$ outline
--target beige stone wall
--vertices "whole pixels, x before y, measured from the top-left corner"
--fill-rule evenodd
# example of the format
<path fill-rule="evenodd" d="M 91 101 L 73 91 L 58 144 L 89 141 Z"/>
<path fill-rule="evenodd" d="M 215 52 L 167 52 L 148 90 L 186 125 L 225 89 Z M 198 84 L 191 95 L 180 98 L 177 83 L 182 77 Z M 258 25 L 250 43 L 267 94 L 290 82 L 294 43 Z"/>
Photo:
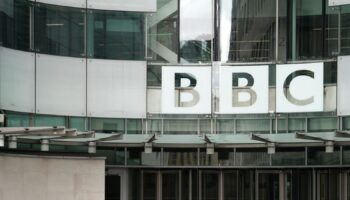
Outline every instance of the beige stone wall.
<path fill-rule="evenodd" d="M 4 154 L 0 154 L 0 200 L 104 200 L 104 193 L 105 167 L 104 160 L 100 159 L 51 157 L 27 156 Z"/>

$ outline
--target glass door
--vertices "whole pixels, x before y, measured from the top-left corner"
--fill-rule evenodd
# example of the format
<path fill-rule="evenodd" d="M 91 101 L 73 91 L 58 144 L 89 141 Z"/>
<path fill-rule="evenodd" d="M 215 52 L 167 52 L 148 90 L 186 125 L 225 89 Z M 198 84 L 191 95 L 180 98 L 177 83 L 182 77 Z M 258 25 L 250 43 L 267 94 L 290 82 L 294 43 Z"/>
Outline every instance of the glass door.
<path fill-rule="evenodd" d="M 181 178 L 179 170 L 170 171 L 150 170 L 143 170 L 141 174 L 141 183 L 142 183 L 141 187 L 142 193 L 141 200 L 180 200 L 180 196 L 181 192 L 180 190 L 181 186 L 181 181 L 180 183 Z"/>
<path fill-rule="evenodd" d="M 141 176 L 141 181 L 142 185 L 141 186 L 142 191 L 141 200 L 157 200 L 158 198 L 157 187 L 158 189 L 158 172 L 156 171 L 142 171 Z"/>
<path fill-rule="evenodd" d="M 265 171 L 257 171 L 256 178 L 256 191 L 257 197 L 256 195 L 256 200 L 291 200 L 291 186 L 290 188 L 291 183 L 289 178 L 290 172 L 288 171 L 269 170 Z"/>
<path fill-rule="evenodd" d="M 180 172 L 178 171 L 165 171 L 160 173 L 162 174 L 162 176 L 161 182 L 162 181 L 161 187 L 162 191 L 161 193 L 162 195 L 162 200 L 180 200 L 180 186 L 181 188 L 180 181 Z"/>
<path fill-rule="evenodd" d="M 200 199 L 203 200 L 218 200 L 219 198 L 219 172 L 217 171 L 200 171 Z"/>
<path fill-rule="evenodd" d="M 340 200 L 341 192 L 341 186 L 340 188 L 341 180 L 341 174 L 339 170 L 335 169 L 330 169 L 328 170 L 321 170 L 317 171 L 316 183 L 317 185 L 317 200 L 331 200 L 329 199 L 336 200 Z"/>

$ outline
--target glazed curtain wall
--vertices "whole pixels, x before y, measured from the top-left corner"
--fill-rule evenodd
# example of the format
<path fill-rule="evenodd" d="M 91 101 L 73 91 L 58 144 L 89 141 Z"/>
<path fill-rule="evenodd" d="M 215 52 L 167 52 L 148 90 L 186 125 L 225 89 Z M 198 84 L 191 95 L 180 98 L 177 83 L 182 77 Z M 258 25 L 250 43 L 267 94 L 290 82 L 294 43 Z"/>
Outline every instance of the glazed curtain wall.
<path fill-rule="evenodd" d="M 189 0 L 157 0 L 157 12 L 147 14 L 140 12 L 96 10 L 83 8 L 76 8 L 38 3 L 26 0 L 2 0 L 0 4 L 0 45 L 7 47 L 22 50 L 65 56 L 111 59 L 148 60 L 152 62 L 172 63 L 183 62 L 203 62 L 207 63 L 212 61 L 233 62 L 281 62 L 299 60 L 316 60 L 332 58 L 350 53 L 349 42 L 350 31 L 349 30 L 350 6 L 328 6 L 328 1 L 294 0 L 253 0 L 249 1 L 241 0 L 207 0 L 203 1 Z"/>
<path fill-rule="evenodd" d="M 5 47 L 27 51 L 34 51 L 40 53 L 63 56 L 111 59 L 128 60 L 144 60 L 145 55 L 144 28 L 144 13 L 138 12 L 114 11 L 90 10 L 79 8 L 73 8 L 32 2 L 25 0 L 5 0 L 0 2 L 0 44 Z"/>

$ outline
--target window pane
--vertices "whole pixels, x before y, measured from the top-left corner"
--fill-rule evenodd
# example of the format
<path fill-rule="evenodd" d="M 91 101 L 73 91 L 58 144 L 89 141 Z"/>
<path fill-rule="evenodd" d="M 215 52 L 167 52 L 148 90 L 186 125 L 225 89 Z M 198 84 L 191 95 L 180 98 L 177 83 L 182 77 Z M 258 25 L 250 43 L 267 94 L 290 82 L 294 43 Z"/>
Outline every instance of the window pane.
<path fill-rule="evenodd" d="M 65 117 L 55 116 L 40 115 L 36 115 L 35 118 L 35 126 L 66 126 L 66 122 Z"/>
<path fill-rule="evenodd" d="M 162 66 L 148 66 L 147 69 L 147 86 L 150 87 L 148 86 L 160 87 L 161 85 L 161 78 L 162 80 L 161 71 Z"/>
<path fill-rule="evenodd" d="M 26 51 L 30 50 L 30 36 L 29 29 L 30 21 L 29 23 L 30 15 L 30 5 L 29 1 L 25 0 L 1 0 L 0 3 L 0 45 L 10 48 L 22 50 L 26 50 Z"/>
<path fill-rule="evenodd" d="M 42 53 L 65 56 L 70 56 L 79 57 L 84 56 L 84 45 L 85 15 L 84 10 L 76 8 L 72 8 L 57 6 L 41 4 L 37 4 L 35 11 L 35 47 L 38 52 Z"/>
<path fill-rule="evenodd" d="M 164 120 L 164 134 L 197 134 L 198 132 L 198 120 L 180 120 L 170 119 L 168 120 Z"/>
<path fill-rule="evenodd" d="M 89 10 L 87 19 L 88 23 L 87 28 L 88 37 L 87 41 L 88 49 L 88 57 L 92 58 L 113 59 L 140 60 L 144 60 L 145 55 L 144 50 L 144 16 L 142 13 L 130 12 L 100 11 L 102 10 Z"/>
<path fill-rule="evenodd" d="M 235 130 L 234 131 L 235 127 L 234 120 L 232 119 L 220 119 L 216 120 L 217 124 L 216 122 L 217 133 L 224 134 L 233 134 Z"/>
<path fill-rule="evenodd" d="M 238 61 L 245 62 L 250 62 L 269 61 L 274 59 L 275 51 L 275 33 L 276 11 L 276 0 L 253 0 L 249 1 L 243 0 L 222 0 L 220 7 L 221 11 L 220 16 L 220 39 L 221 61 L 226 62 Z"/>
<path fill-rule="evenodd" d="M 85 131 L 87 130 L 86 123 L 86 118 L 74 117 L 70 117 L 69 120 L 69 128 L 73 128 L 78 130 L 79 131 Z"/>
<path fill-rule="evenodd" d="M 308 129 L 310 132 L 315 131 L 332 131 L 337 129 L 337 118 L 335 117 L 333 118 L 313 118 L 309 119 L 309 125 Z"/>
<path fill-rule="evenodd" d="M 350 55 L 350 16 L 350 5 L 346 5 L 341 7 L 341 27 L 340 33 L 341 31 L 341 54 L 344 55 Z"/>
<path fill-rule="evenodd" d="M 266 119 L 259 120 L 257 119 L 239 119 L 236 121 L 237 127 L 237 133 L 251 132 L 268 133 L 270 132 L 270 120 Z"/>
<path fill-rule="evenodd" d="M 303 118 L 289 118 L 288 121 L 288 126 L 289 132 L 298 131 L 305 131 L 305 119 Z"/>
<path fill-rule="evenodd" d="M 147 55 L 148 59 L 155 61 L 170 62 L 177 62 L 178 58 L 178 10 L 178 4 L 176 0 L 162 0 L 157 2 L 157 12 L 147 15 L 148 43 L 148 49 Z"/>
<path fill-rule="evenodd" d="M 18 114 L 12 113 L 14 114 L 8 113 L 6 115 L 6 119 L 7 127 L 27 127 L 31 126 L 30 123 L 30 115 L 28 114 Z"/>
<path fill-rule="evenodd" d="M 128 119 L 127 122 L 127 133 L 130 134 L 142 134 L 142 120 L 140 119 Z"/>
<path fill-rule="evenodd" d="M 91 120 L 90 129 L 95 131 L 98 132 L 110 133 L 115 132 L 120 133 L 124 133 L 125 128 L 124 121 L 123 119 L 112 119 L 96 118 L 92 118 Z"/>
<path fill-rule="evenodd" d="M 340 158 L 339 147 L 335 147 L 334 150 L 334 152 L 329 153 L 325 152 L 325 148 L 319 148 L 316 147 L 312 148 L 308 148 L 308 165 L 339 165 L 340 163 Z"/>
<path fill-rule="evenodd" d="M 205 62 L 211 61 L 211 42 L 213 38 L 213 8 L 212 0 L 180 0 L 180 52 L 181 58 L 189 62 L 196 62 L 200 61 Z"/>

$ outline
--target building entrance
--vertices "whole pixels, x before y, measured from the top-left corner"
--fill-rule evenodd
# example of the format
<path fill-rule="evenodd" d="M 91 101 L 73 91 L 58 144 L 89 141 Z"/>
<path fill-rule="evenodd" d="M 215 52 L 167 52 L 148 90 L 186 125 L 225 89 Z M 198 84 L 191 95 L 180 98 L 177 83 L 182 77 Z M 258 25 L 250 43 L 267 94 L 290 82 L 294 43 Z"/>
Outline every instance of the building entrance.
<path fill-rule="evenodd" d="M 311 200 L 346 200 L 350 200 L 348 181 L 350 175 L 347 170 L 335 169 L 285 169 L 281 170 L 267 169 L 171 169 L 142 169 L 140 170 L 134 170 L 135 183 L 130 184 L 138 187 L 129 188 L 129 193 L 136 197 L 131 199 L 150 200 Z"/>

